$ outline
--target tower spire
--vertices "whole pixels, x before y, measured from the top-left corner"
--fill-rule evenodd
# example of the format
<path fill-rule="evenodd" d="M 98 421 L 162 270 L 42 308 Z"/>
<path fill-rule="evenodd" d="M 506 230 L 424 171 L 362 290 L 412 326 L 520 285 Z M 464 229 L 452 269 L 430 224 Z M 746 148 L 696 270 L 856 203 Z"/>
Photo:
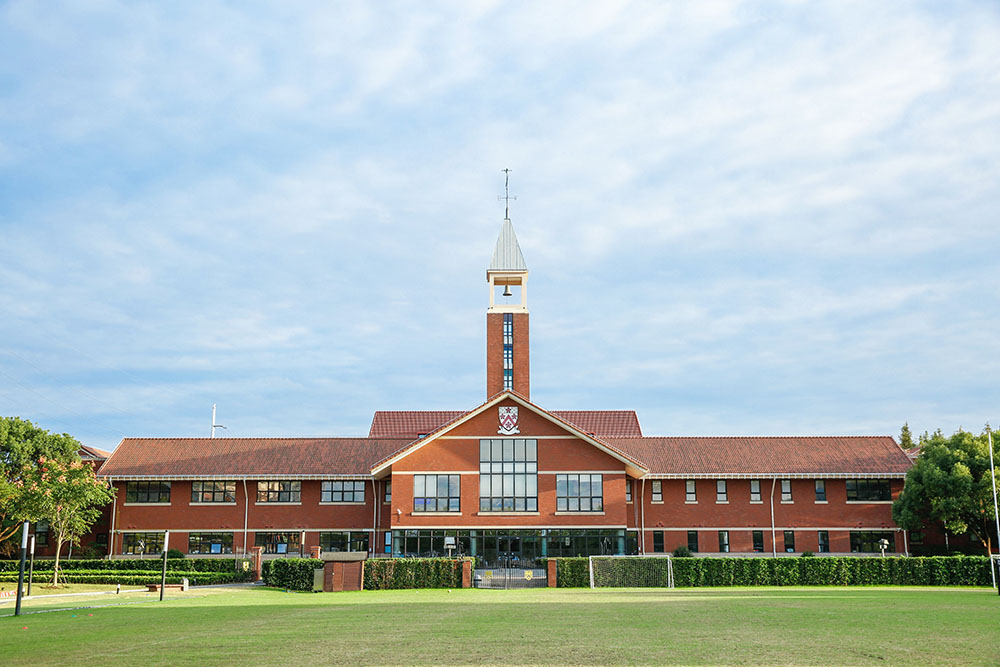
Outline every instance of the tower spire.
<path fill-rule="evenodd" d="M 503 200 L 505 203 L 505 220 L 510 220 L 509 209 L 509 204 L 512 199 L 516 201 L 517 197 L 516 196 L 511 196 L 509 192 L 509 174 L 512 169 L 506 168 L 502 170 L 505 174 L 505 193 L 502 197 L 498 195 L 498 201 Z"/>

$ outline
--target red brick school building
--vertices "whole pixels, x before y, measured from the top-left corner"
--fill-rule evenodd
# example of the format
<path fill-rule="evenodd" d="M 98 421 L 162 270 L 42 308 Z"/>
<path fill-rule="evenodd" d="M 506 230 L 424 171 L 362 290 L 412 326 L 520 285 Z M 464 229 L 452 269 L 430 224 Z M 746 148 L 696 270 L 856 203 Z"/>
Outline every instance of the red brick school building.
<path fill-rule="evenodd" d="M 258 545 L 268 554 L 308 554 L 315 545 L 326 551 L 365 551 L 378 556 L 470 555 L 528 561 L 536 557 L 669 552 L 682 544 L 699 553 L 877 553 L 880 539 L 889 540 L 889 552 L 908 553 L 908 536 L 891 521 L 891 505 L 912 462 L 891 437 L 668 437 L 644 435 L 634 410 L 579 411 L 549 410 L 530 401 L 528 271 L 509 218 L 504 221 L 487 275 L 490 299 L 487 314 L 487 401 L 471 409 L 448 412 L 376 411 L 367 437 L 303 438 L 125 438 L 102 464 L 98 475 L 113 482 L 118 496 L 96 532 L 114 556 L 160 552 L 165 530 L 170 530 L 169 546 L 191 554 L 241 554 Z"/>

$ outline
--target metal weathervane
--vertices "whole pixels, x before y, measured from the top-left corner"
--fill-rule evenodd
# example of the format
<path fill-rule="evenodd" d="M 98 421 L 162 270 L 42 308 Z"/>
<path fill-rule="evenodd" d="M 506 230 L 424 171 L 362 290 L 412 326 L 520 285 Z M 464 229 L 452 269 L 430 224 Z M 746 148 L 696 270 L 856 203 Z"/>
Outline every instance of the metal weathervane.
<path fill-rule="evenodd" d="M 516 200 L 518 198 L 509 194 L 509 174 L 511 171 L 508 167 L 502 170 L 505 174 L 505 194 L 502 196 L 498 195 L 497 200 L 505 202 L 505 219 L 509 219 L 509 204 L 510 200 Z"/>

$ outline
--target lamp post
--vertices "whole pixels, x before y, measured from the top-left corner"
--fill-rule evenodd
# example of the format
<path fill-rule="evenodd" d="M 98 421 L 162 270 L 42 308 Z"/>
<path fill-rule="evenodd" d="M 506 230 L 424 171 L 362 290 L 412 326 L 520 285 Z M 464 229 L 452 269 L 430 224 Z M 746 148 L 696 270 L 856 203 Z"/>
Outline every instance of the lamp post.
<path fill-rule="evenodd" d="M 164 594 L 167 566 L 167 556 L 169 536 L 169 530 L 167 530 L 164 535 L 162 565 L 162 571 L 159 601 L 164 601 Z"/>
<path fill-rule="evenodd" d="M 22 536 L 19 571 L 17 593 L 15 611 L 15 616 L 19 616 L 21 612 L 21 606 L 23 594 L 23 589 L 25 565 L 28 539 L 29 521 L 24 521 L 22 528 Z"/>
<path fill-rule="evenodd" d="M 32 534 L 30 538 L 29 561 L 29 568 L 28 581 L 27 596 L 30 597 L 31 595 L 33 576 L 33 566 L 35 547 L 35 535 Z"/>

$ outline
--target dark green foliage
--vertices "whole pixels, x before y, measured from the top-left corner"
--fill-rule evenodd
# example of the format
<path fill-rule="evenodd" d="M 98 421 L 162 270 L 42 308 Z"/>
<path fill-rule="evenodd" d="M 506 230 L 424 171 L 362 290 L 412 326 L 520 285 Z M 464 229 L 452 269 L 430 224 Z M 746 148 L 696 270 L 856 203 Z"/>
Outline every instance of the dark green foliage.
<path fill-rule="evenodd" d="M 113 571 L 125 573 L 136 570 L 146 571 L 157 570 L 162 567 L 162 559 L 152 555 L 143 559 L 61 559 L 60 564 L 60 572 L 70 574 L 76 571 Z M 252 570 L 249 559 L 236 558 L 209 558 L 167 559 L 167 571 L 237 573 L 243 578 L 237 578 L 236 581 L 249 581 L 252 576 Z M 18 572 L 19 560 L 0 560 L 0 575 L 7 572 Z M 43 570 L 51 572 L 55 561 L 51 559 L 35 559 L 35 572 Z M 244 562 L 248 566 L 244 570 Z"/>
<path fill-rule="evenodd" d="M 430 588 L 462 588 L 462 563 L 468 558 L 407 558 L 399 559 L 380 558 L 364 561 L 364 589 L 372 590 Z"/>
<path fill-rule="evenodd" d="M 802 557 L 813 557 L 816 555 L 811 551 L 806 550 L 808 551 L 804 551 L 799 555 Z"/>
<path fill-rule="evenodd" d="M 90 570 L 77 569 L 60 573 L 60 582 L 67 583 L 119 584 L 128 585 L 143 585 L 160 582 L 162 574 L 160 569 L 113 571 L 115 570 Z M 173 570 L 168 572 L 167 583 L 181 583 L 181 578 L 188 578 L 190 585 L 208 585 L 230 583 L 248 580 L 243 572 L 206 572 Z M 52 570 L 41 570 L 35 569 L 34 574 L 36 583 L 52 578 Z M 0 574 L 0 581 L 11 582 L 17 581 L 17 573 L 5 572 Z M 152 561 L 146 561 L 147 565 Z"/>
<path fill-rule="evenodd" d="M 857 557 L 769 558 L 757 557 L 735 558 L 680 558 L 672 560 L 676 587 L 731 586 L 991 586 L 989 558 L 982 556 L 952 556 L 948 557 Z M 588 558 L 557 558 L 557 586 L 561 588 L 589 587 Z M 666 586 L 666 559 L 637 558 L 616 558 L 618 567 L 627 569 L 633 567 L 655 586 Z M 644 580 L 637 576 L 633 579 L 637 582 Z M 628 582 L 628 576 L 620 579 Z"/>
<path fill-rule="evenodd" d="M 680 545 L 673 551 L 672 555 L 677 558 L 685 558 L 692 557 L 692 553 L 688 547 L 684 545 Z"/>
<path fill-rule="evenodd" d="M 282 558 L 266 560 L 262 563 L 262 577 L 266 585 L 290 590 L 309 591 L 313 590 L 314 571 L 323 567 L 323 561 L 318 559 L 298 558 Z"/>
<path fill-rule="evenodd" d="M 178 549 L 171 548 L 167 550 L 167 555 L 168 559 L 182 559 L 186 557 L 186 554 Z"/>

